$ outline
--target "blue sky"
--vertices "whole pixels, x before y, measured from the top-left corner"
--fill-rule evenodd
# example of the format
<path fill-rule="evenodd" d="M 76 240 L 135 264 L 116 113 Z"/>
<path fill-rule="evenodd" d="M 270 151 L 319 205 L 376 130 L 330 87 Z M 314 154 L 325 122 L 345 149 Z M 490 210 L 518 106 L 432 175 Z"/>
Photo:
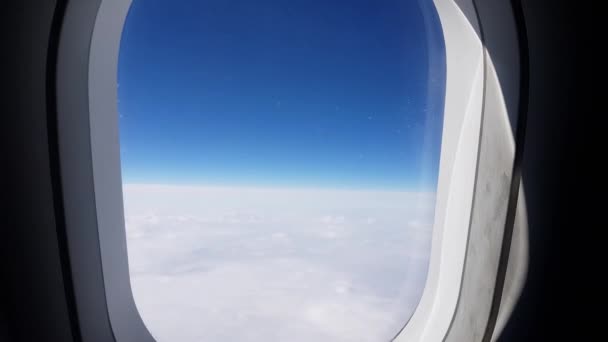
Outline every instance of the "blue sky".
<path fill-rule="evenodd" d="M 434 191 L 437 177 L 442 125 L 445 72 L 444 48 L 438 18 L 426 1 L 398 1 L 236 0 L 186 1 L 134 0 L 128 15 L 121 42 L 118 73 L 118 92 L 123 180 L 127 183 L 275 186 L 415 190 Z M 421 2 L 428 14 L 426 26 L 421 10 Z"/>

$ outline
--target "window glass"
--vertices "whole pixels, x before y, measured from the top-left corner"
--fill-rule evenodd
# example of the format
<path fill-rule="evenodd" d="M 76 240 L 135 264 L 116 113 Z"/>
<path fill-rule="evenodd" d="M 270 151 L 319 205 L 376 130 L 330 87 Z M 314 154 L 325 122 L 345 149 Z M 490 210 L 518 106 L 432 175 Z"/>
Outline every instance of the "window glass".
<path fill-rule="evenodd" d="M 440 24 L 431 1 L 231 0 L 133 0 L 122 34 L 118 73 L 118 99 L 122 173 L 130 274 L 136 305 L 148 329 L 158 341 L 333 341 L 388 341 L 398 333 L 416 308 L 425 284 L 430 250 L 440 152 L 445 84 L 445 56 Z"/>

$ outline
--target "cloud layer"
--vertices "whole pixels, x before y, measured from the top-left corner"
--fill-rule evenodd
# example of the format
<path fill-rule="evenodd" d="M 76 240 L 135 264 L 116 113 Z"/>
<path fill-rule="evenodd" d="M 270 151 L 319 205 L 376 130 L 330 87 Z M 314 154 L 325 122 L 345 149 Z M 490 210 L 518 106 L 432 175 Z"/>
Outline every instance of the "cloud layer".
<path fill-rule="evenodd" d="M 125 185 L 124 192 L 130 271 L 136 304 L 146 325 L 158 342 L 238 341 L 242 342 L 291 341 L 296 342 L 389 341 L 412 314 L 424 287 L 429 255 L 434 202 L 434 193 L 424 193 L 291 189 L 186 187 L 149 185 Z"/>

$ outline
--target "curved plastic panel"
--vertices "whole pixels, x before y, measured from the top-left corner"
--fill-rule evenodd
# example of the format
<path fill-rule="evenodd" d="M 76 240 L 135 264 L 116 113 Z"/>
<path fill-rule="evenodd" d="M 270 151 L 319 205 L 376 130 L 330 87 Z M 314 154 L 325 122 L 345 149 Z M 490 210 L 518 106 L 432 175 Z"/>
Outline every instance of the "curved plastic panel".
<path fill-rule="evenodd" d="M 442 145 L 437 203 L 430 264 L 426 287 L 418 307 L 413 316 L 395 341 L 440 341 L 445 337 L 456 309 L 463 272 L 475 184 L 482 115 L 482 105 L 484 82 L 483 46 L 479 35 L 477 23 L 470 22 L 474 15 L 462 13 L 461 7 L 474 12 L 471 1 L 461 1 L 460 5 L 451 0 L 436 0 L 435 4 L 443 27 L 446 49 L 447 72 L 443 140 Z"/>
<path fill-rule="evenodd" d="M 104 279 L 109 317 L 117 341 L 154 341 L 138 313 L 133 297 L 129 276 L 126 234 L 124 228 L 124 220 L 120 166 L 118 123 L 116 94 L 118 50 L 123 25 L 130 6 L 130 1 L 102 1 L 98 12 L 91 40 L 89 70 L 89 109 L 91 133 L 91 146 L 97 215 Z"/>

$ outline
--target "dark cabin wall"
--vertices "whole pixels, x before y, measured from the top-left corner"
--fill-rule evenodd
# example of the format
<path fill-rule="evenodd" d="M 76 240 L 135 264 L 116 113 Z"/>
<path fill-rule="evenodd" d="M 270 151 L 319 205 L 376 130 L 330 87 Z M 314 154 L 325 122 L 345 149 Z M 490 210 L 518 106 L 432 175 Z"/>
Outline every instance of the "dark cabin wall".
<path fill-rule="evenodd" d="M 73 341 L 66 301 L 56 228 L 47 127 L 47 97 L 54 94 L 47 94 L 47 55 L 52 22 L 56 1 L 19 0 L 15 1 L 3 1 L 0 10 L 0 43 L 1 47 L 0 78 L 3 84 L 0 96 L 0 158 L 1 186 L 0 257 L 0 341 Z"/>
<path fill-rule="evenodd" d="M 527 30 L 529 53 L 529 103 L 522 166 L 522 180 L 525 191 L 529 230 L 529 266 L 526 283 L 521 296 L 500 338 L 499 342 L 524 341 L 569 341 L 568 333 L 574 331 L 576 316 L 588 316 L 591 312 L 570 310 L 579 294 L 570 287 L 571 283 L 585 284 L 584 278 L 574 274 L 583 269 L 586 262 L 577 263 L 580 245 L 575 241 L 588 238 L 587 230 L 597 228 L 584 225 L 581 216 L 574 221 L 576 203 L 587 200 L 574 194 L 577 189 L 588 186 L 589 179 L 578 179 L 578 170 L 583 166 L 578 159 L 577 145 L 581 136 L 577 130 L 579 120 L 592 117 L 587 110 L 590 106 L 589 94 L 583 94 L 586 82 L 581 79 L 587 75 L 583 71 L 590 63 L 581 59 L 580 54 L 591 46 L 584 43 L 587 36 L 582 32 L 586 22 L 579 12 L 590 10 L 590 5 L 567 1 L 524 0 L 522 4 Z M 576 340 L 586 340 L 577 334 Z"/>

